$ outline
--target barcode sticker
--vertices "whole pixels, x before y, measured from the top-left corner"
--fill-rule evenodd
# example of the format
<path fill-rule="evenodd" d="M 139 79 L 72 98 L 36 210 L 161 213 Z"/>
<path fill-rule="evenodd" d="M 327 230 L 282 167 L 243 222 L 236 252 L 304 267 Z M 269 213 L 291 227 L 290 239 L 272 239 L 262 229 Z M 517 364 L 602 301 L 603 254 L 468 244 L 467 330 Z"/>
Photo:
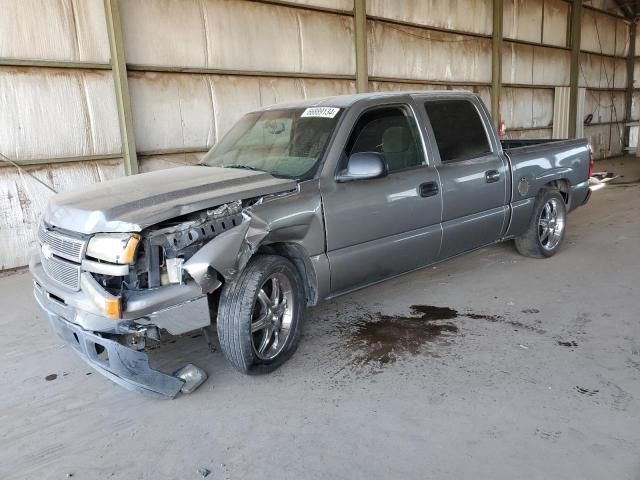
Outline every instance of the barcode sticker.
<path fill-rule="evenodd" d="M 306 109 L 302 114 L 301 117 L 309 117 L 330 118 L 334 118 L 340 110 L 340 108 L 332 107 L 311 107 Z"/>

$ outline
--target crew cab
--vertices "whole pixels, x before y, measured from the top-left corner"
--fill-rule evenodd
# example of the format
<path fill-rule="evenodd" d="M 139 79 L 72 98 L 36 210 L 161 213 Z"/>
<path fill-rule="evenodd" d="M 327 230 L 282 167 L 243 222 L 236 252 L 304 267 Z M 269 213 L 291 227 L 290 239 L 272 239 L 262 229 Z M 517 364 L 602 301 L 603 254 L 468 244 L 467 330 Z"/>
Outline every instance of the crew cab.
<path fill-rule="evenodd" d="M 117 179 L 54 196 L 46 208 L 38 234 L 39 247 L 31 262 L 35 298 L 55 331 L 95 369 L 124 386 L 165 397 L 193 390 L 205 377 L 203 370 L 193 366 L 170 375 L 150 367 L 145 346 L 160 340 L 162 330 L 174 335 L 201 328 L 216 328 L 222 354 L 242 373 L 269 373 L 291 357 L 298 345 L 305 307 L 497 242 L 513 240 L 520 254 L 543 259 L 557 254 L 565 234 L 567 213 L 589 200 L 590 148 L 585 139 L 554 141 L 499 141 L 483 101 L 468 92 L 439 92 L 373 93 L 333 97 L 272 106 L 245 115 L 198 164 Z M 207 298 L 210 314 L 194 318 L 185 312 L 192 301 Z"/>

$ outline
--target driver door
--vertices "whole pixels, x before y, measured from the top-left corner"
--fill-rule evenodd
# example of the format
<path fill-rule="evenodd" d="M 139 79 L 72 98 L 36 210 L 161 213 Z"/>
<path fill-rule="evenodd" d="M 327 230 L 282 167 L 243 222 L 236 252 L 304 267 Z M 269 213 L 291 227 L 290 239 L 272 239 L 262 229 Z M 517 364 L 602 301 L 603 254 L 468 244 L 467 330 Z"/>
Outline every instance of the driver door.
<path fill-rule="evenodd" d="M 437 260 L 441 241 L 441 190 L 437 170 L 427 162 L 421 137 L 412 109 L 407 104 L 374 107 L 364 111 L 359 117 L 343 150 L 338 172 L 345 167 L 350 155 L 362 152 L 377 152 L 384 156 L 389 174 L 381 178 L 353 181 L 344 183 L 328 182 L 322 187 L 326 232 L 327 249 L 331 273 L 331 294 L 335 295 L 415 269 Z"/>

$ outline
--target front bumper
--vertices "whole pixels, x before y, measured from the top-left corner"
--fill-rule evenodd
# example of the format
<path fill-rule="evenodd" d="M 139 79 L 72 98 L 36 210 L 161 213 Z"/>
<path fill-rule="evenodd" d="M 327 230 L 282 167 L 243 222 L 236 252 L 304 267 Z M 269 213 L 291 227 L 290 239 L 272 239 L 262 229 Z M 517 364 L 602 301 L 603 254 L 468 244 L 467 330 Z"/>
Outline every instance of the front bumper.
<path fill-rule="evenodd" d="M 129 348 L 113 340 L 105 338 L 94 333 L 83 329 L 79 326 L 66 320 L 46 307 L 47 303 L 53 301 L 46 298 L 46 293 L 36 285 L 34 292 L 36 300 L 43 313 L 58 336 L 74 349 L 83 360 L 98 372 L 127 389 L 137 391 L 161 398 L 173 398 L 179 393 L 184 384 L 184 380 L 150 368 L 147 354 Z"/>

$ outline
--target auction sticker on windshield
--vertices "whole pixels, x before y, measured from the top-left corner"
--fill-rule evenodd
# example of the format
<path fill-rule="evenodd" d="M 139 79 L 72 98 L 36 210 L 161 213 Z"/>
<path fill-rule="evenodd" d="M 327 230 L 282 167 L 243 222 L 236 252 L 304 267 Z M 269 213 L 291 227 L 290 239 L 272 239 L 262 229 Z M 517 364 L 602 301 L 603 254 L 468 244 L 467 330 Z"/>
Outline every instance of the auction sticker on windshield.
<path fill-rule="evenodd" d="M 311 117 L 330 118 L 334 118 L 338 112 L 339 112 L 340 108 L 332 107 L 309 107 L 311 108 L 306 108 L 304 112 L 302 113 L 301 117 Z"/>

